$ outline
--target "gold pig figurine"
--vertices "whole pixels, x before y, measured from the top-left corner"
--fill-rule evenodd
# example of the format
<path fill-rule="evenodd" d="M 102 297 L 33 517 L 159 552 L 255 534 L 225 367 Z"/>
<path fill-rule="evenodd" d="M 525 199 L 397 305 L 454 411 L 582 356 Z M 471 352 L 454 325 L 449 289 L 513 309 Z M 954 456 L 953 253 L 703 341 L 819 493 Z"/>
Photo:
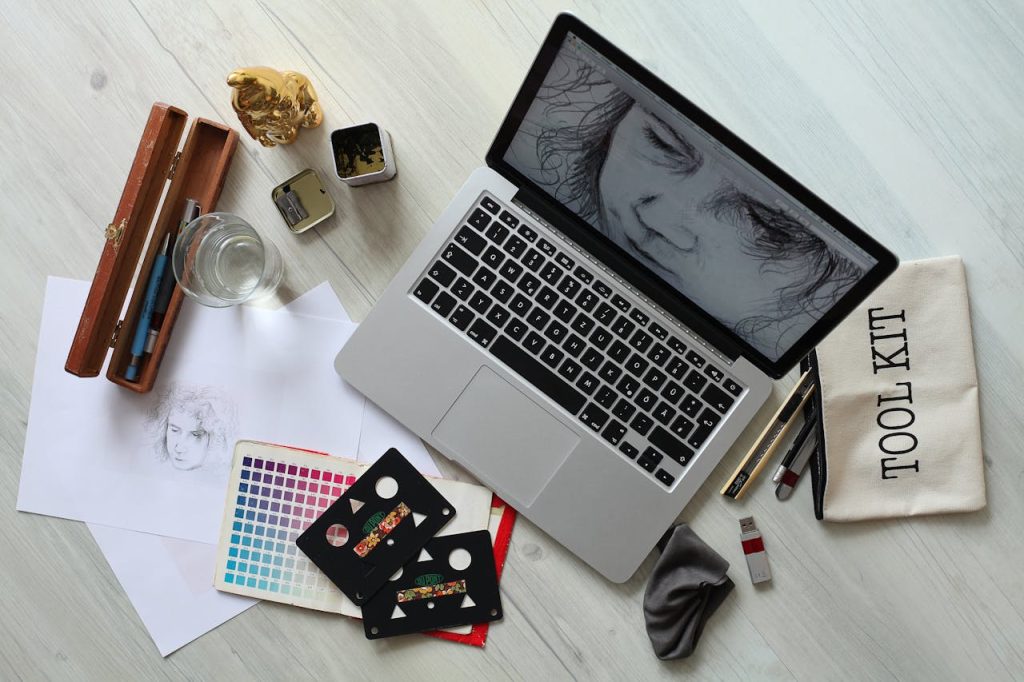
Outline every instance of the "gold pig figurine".
<path fill-rule="evenodd" d="M 278 144 L 291 144 L 297 138 L 299 127 L 314 128 L 322 124 L 323 116 L 316 92 L 307 77 L 296 72 L 288 71 L 281 72 L 268 67 L 245 67 L 234 71 L 227 77 L 227 84 L 233 88 L 232 105 L 246 131 L 265 147 L 272 147 Z"/>

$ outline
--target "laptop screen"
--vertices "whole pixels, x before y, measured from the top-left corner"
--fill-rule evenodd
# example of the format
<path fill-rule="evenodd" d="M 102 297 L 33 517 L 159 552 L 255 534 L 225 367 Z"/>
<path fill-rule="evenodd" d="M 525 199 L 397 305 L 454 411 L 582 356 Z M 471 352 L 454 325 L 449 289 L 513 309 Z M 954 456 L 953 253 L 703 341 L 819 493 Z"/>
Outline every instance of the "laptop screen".
<path fill-rule="evenodd" d="M 618 246 L 646 269 L 770 360 L 777 361 L 877 264 L 877 260 L 696 124 L 599 53 L 576 34 L 568 32 L 504 153 L 503 161 Z"/>

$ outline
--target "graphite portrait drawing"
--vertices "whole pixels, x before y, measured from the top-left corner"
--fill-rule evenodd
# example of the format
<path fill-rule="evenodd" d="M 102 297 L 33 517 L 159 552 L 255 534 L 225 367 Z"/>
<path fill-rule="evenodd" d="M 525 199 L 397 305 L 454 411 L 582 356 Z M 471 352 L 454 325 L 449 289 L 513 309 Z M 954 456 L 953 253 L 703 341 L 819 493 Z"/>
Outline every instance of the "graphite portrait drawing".
<path fill-rule="evenodd" d="M 146 429 L 158 461 L 180 471 L 197 471 L 224 472 L 229 464 L 230 448 L 234 444 L 238 410 L 233 399 L 218 387 L 171 382 L 160 394 L 146 420 Z"/>
<path fill-rule="evenodd" d="M 666 107 L 644 106 L 611 81 L 595 64 L 581 57 L 567 40 L 554 62 L 505 156 L 506 161 L 630 254 L 633 258 L 764 354 L 775 360 L 848 291 L 864 273 L 864 269 L 786 208 L 793 200 L 750 169 L 745 169 L 699 130 Z"/>

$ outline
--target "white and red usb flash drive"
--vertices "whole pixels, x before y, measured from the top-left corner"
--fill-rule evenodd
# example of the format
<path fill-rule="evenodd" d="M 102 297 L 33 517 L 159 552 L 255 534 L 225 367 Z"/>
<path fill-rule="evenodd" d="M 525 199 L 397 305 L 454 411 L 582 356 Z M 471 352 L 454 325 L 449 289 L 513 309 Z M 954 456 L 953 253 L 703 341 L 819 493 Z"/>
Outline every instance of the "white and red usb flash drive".
<path fill-rule="evenodd" d="M 746 517 L 739 520 L 741 531 L 741 541 L 751 578 L 753 584 L 770 581 L 771 573 L 761 534 L 758 530 L 752 517 Z"/>

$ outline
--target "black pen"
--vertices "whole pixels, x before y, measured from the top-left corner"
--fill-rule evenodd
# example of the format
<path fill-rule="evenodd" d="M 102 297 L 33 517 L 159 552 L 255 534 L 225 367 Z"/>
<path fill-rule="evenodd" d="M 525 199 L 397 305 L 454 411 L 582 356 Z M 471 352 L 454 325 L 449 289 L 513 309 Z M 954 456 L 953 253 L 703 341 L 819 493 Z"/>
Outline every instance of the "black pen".
<path fill-rule="evenodd" d="M 772 478 L 772 482 L 776 484 L 780 482 L 785 472 L 794 461 L 802 446 L 815 427 L 817 422 L 814 411 L 812 409 L 809 414 L 805 414 L 803 425 L 791 444 L 778 468 Z"/>
<path fill-rule="evenodd" d="M 177 230 L 169 235 L 167 251 L 168 258 L 165 263 L 165 271 L 157 297 L 145 348 L 145 353 L 152 353 L 172 295 L 175 284 L 175 280 L 172 271 L 172 255 L 177 236 L 189 222 L 200 215 L 201 209 L 197 202 L 191 198 L 186 201 L 185 209 Z"/>

